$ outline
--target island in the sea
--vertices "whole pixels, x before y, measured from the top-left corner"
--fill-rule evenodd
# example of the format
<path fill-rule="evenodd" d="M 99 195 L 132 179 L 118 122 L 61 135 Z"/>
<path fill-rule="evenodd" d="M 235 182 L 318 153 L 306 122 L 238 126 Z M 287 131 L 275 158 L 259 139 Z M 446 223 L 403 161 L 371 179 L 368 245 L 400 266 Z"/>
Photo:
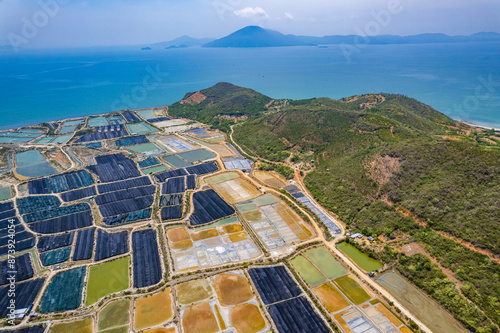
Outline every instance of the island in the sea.
<path fill-rule="evenodd" d="M 428 33 L 416 35 L 403 36 L 397 35 L 329 35 L 320 37 L 288 34 L 284 34 L 276 30 L 266 29 L 259 26 L 247 26 L 219 39 L 211 38 L 194 38 L 185 35 L 170 41 L 155 43 L 149 46 L 153 48 L 159 47 L 166 48 L 176 47 L 183 45 L 186 47 L 200 46 L 210 48 L 233 48 L 266 47 L 307 46 L 341 45 L 360 45 L 369 44 L 373 45 L 406 44 L 445 43 L 494 42 L 500 41 L 500 34 L 493 32 L 483 32 L 467 35 L 450 36 L 442 33 Z"/>

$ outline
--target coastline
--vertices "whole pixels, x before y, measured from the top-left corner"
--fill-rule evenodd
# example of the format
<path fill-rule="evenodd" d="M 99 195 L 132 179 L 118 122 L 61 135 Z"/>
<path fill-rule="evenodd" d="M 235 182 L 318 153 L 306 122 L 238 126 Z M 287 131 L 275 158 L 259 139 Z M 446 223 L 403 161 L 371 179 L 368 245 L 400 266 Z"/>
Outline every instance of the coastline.
<path fill-rule="evenodd" d="M 147 110 L 152 109 L 150 110 L 164 108 L 168 106 L 154 106 L 156 107 L 141 108 L 129 110 L 128 109 L 112 111 L 105 113 L 93 114 L 81 116 L 77 116 L 68 118 L 63 118 L 55 120 L 50 120 L 36 124 L 26 125 L 19 127 L 3 129 L 0 129 L 0 133 L 4 132 L 13 131 L 40 126 L 45 123 L 65 122 L 89 118 L 90 117 L 101 117 L 109 115 L 115 113 L 120 113 L 126 111 L 140 111 Z"/>
<path fill-rule="evenodd" d="M 458 120 L 465 120 L 482 126 L 500 128 L 500 119 L 498 115 L 498 90 L 494 92 L 476 108 L 469 108 L 463 104 L 467 97 L 467 92 L 472 92 L 480 82 L 477 78 L 481 75 L 493 74 L 492 82 L 497 82 L 499 74 L 492 69 L 499 68 L 498 51 L 499 43 L 484 43 L 472 48 L 467 44 L 382 45 L 364 48 L 356 57 L 356 65 L 347 62 L 341 50 L 337 48 L 320 49 L 308 47 L 288 48 L 260 48 L 238 49 L 196 48 L 177 49 L 170 52 L 148 52 L 131 49 L 102 50 L 86 49 L 70 51 L 28 52 L 21 57 L 2 58 L 8 74 L 0 80 L 5 86 L 1 110 L 2 120 L 0 129 L 5 130 L 65 118 L 74 118 L 126 108 L 132 109 L 171 104 L 183 98 L 186 92 L 200 90 L 219 82 L 229 81 L 236 85 L 249 88 L 276 99 L 307 99 L 317 97 L 329 97 L 335 99 L 362 94 L 385 92 L 410 96 Z M 132 97 L 132 91 L 142 91 L 142 81 L 149 73 L 147 67 L 159 72 L 158 84 L 155 89 L 147 90 L 147 96 Z M 459 73 L 447 64 L 457 62 L 471 63 Z M 412 59 L 413 66 L 407 67 L 406 59 Z M 32 63 L 34 67 L 27 71 L 26 62 Z M 132 103 L 122 100 L 123 93 Z M 385 61 L 380 61 L 380 54 L 384 54 Z M 117 99 L 121 101 L 120 105 L 113 104 Z M 225 59 L 232 59 L 231 67 Z M 364 73 L 373 73 L 368 78 Z M 254 59 L 265 59 L 264 63 Z M 463 77 L 472 78 L 464 81 Z"/>
<path fill-rule="evenodd" d="M 484 125 L 476 124 L 468 121 L 455 119 L 451 118 L 456 122 L 465 126 L 476 128 L 483 130 L 489 130 L 493 129 L 496 132 L 500 132 L 500 127 L 496 127 Z M 69 121 L 88 118 L 89 117 L 97 117 L 107 115 L 112 113 L 126 111 L 124 110 L 118 110 L 112 111 L 107 113 L 93 114 L 82 116 L 66 118 L 58 119 L 59 120 L 45 121 L 48 122 L 60 122 L 65 121 L 63 122 Z M 4 129 L 0 129 L 0 133 L 5 132 L 12 131 L 16 131 L 25 128 L 29 128 L 41 126 L 44 122 L 35 124 L 26 125 L 19 127 Z M 169 106 L 154 106 L 156 107 L 145 108 L 141 108 L 130 110 L 128 111 L 139 111 L 143 110 L 164 108 Z"/>
<path fill-rule="evenodd" d="M 490 130 L 492 129 L 496 132 L 500 132 L 500 128 L 490 127 L 492 126 L 488 127 L 489 126 L 475 124 L 467 121 L 459 120 L 455 120 L 459 123 L 472 127 L 481 128 L 481 129 Z"/>

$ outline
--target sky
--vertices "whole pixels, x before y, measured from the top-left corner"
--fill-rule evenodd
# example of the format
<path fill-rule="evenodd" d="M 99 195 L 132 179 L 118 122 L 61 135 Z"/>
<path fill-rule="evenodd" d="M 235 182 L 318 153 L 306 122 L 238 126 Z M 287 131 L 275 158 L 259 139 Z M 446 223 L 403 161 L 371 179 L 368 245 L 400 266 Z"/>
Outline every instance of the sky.
<path fill-rule="evenodd" d="M 451 35 L 467 35 L 482 31 L 500 32 L 500 0 L 279 0 L 86 0 L 0 0 L 0 44 L 28 48 L 74 47 L 124 45 L 141 45 L 170 40 L 185 34 L 198 38 L 205 37 L 220 38 L 248 25 L 257 25 L 284 33 L 317 36 L 358 34 L 369 33 L 372 28 L 378 34 L 412 35 L 422 33 L 445 33 Z"/>

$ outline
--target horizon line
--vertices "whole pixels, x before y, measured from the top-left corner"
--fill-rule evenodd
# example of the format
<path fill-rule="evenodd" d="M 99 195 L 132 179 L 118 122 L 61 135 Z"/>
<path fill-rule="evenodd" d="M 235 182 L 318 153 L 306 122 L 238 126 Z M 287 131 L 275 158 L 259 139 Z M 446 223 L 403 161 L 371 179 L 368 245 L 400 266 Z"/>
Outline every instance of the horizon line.
<path fill-rule="evenodd" d="M 169 42 L 182 37 L 187 37 L 195 39 L 203 39 L 210 38 L 216 40 L 221 39 L 246 28 L 251 27 L 258 27 L 265 30 L 275 31 L 287 36 L 312 37 L 317 38 L 321 38 L 335 36 L 342 37 L 357 36 L 364 37 L 363 35 L 355 34 L 331 34 L 320 36 L 285 33 L 277 30 L 267 28 L 257 25 L 247 25 L 221 37 L 195 37 L 185 34 L 180 35 L 172 39 L 152 42 L 147 42 L 135 44 L 109 44 L 87 45 L 61 46 L 32 47 L 20 48 L 20 50 L 23 50 L 66 49 L 89 48 L 104 47 L 147 46 L 162 43 Z M 492 31 L 479 31 L 467 35 L 461 34 L 451 35 L 441 32 L 425 32 L 407 35 L 391 34 L 379 34 L 367 37 L 395 36 L 398 37 L 410 37 L 424 35 L 442 35 L 450 37 L 468 37 L 479 34 L 495 34 L 500 35 L 500 32 Z M 0 50 L 9 50 L 14 47 L 9 44 L 0 45 Z"/>

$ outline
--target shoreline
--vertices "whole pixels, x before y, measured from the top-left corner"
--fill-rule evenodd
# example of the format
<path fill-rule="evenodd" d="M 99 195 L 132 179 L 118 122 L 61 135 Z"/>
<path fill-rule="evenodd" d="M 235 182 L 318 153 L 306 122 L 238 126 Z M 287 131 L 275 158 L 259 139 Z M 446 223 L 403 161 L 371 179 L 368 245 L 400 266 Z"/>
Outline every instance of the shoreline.
<path fill-rule="evenodd" d="M 457 121 L 459 123 L 472 127 L 480 128 L 482 129 L 489 130 L 493 129 L 496 132 L 500 132 L 500 128 L 490 127 L 484 125 L 480 125 L 472 123 L 467 121 L 459 120 L 454 120 Z"/>
<path fill-rule="evenodd" d="M 30 128 L 40 126 L 44 123 L 59 122 L 65 122 L 75 120 L 84 119 L 90 117 L 95 117 L 104 116 L 113 113 L 120 113 L 126 111 L 139 111 L 151 109 L 156 109 L 168 107 L 169 106 L 158 106 L 154 107 L 146 108 L 141 108 L 130 110 L 128 109 L 113 111 L 106 113 L 95 114 L 83 116 L 60 119 L 51 121 L 42 122 L 37 124 L 27 125 L 20 127 L 4 129 L 0 129 L 0 133 L 5 132 L 13 131 L 17 131 L 21 129 Z M 467 126 L 481 129 L 485 130 L 489 130 L 493 129 L 496 132 L 500 132 L 500 128 L 496 127 L 476 124 L 463 120 L 452 119 L 460 124 Z"/>
<path fill-rule="evenodd" d="M 153 110 L 168 107 L 166 106 L 160 106 L 158 107 L 142 108 L 129 110 L 129 109 L 118 110 L 116 111 L 111 111 L 107 113 L 92 114 L 90 115 L 70 117 L 71 118 L 65 118 L 54 120 L 45 121 L 40 123 L 13 128 L 4 129 L 0 129 L 0 133 L 4 132 L 13 131 L 17 131 L 23 129 L 42 126 L 42 124 L 47 123 L 67 122 L 69 121 L 84 120 L 90 117 L 103 117 L 115 113 L 122 113 L 126 111 L 132 111 L 132 112 L 148 110 Z M 140 121 L 145 121 L 144 119 Z"/>

